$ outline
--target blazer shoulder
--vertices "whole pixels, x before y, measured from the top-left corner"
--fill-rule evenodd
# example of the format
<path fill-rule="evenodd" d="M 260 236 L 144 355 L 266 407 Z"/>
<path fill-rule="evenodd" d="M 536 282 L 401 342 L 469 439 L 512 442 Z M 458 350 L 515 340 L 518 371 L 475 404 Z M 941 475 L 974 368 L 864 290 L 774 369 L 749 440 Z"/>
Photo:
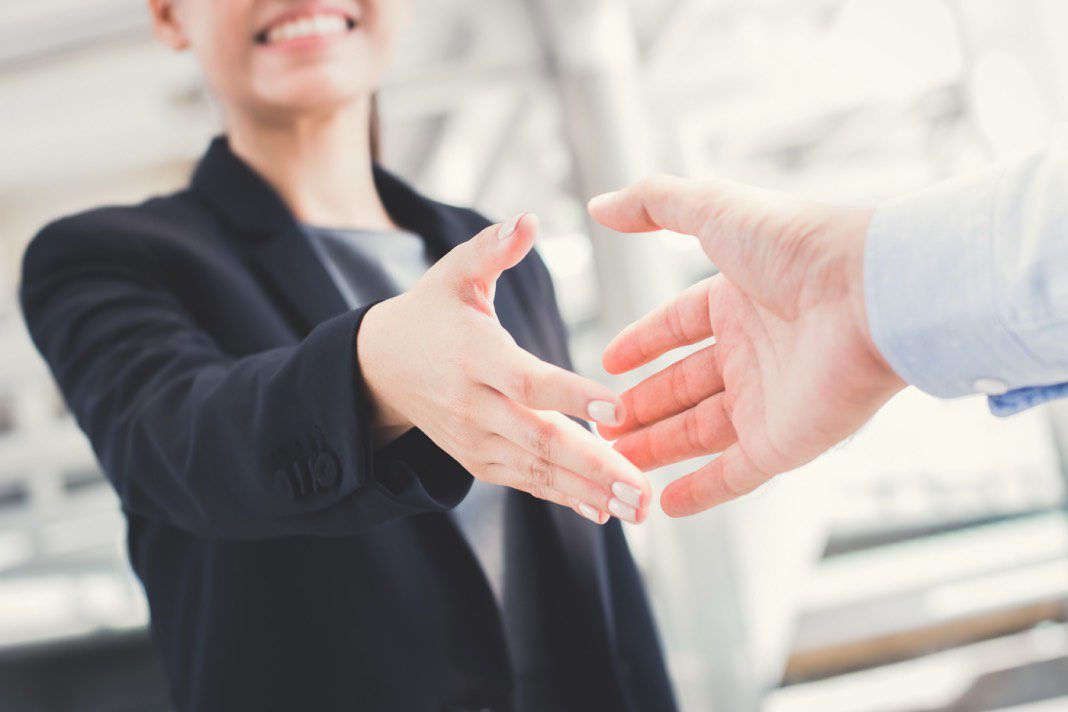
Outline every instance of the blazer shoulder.
<path fill-rule="evenodd" d="M 147 238 L 171 230 L 177 225 L 188 225 L 209 217 L 187 189 L 168 195 L 151 197 L 138 204 L 102 206 L 64 216 L 50 222 L 40 229 L 30 241 L 23 255 L 22 266 L 23 281 L 34 276 L 43 269 L 47 270 L 58 261 L 85 260 L 98 262 L 102 259 L 112 260 L 116 258 L 137 259 L 148 254 L 140 245 Z"/>

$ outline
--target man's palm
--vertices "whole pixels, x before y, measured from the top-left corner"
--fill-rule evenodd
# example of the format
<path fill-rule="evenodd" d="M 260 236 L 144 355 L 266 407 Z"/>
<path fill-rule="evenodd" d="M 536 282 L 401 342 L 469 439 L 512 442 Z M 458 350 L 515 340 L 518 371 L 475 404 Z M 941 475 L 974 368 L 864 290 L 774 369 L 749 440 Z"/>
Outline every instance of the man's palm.
<path fill-rule="evenodd" d="M 775 475 L 806 463 L 856 430 L 902 385 L 871 344 L 864 315 L 861 276 L 862 251 L 867 215 L 789 201 L 778 195 L 727 184 L 700 183 L 672 178 L 654 178 L 591 202 L 591 214 L 606 226 L 628 233 L 664 229 L 696 235 L 721 272 L 625 329 L 605 348 L 604 365 L 613 374 L 631 370 L 670 350 L 714 337 L 714 341 L 624 393 L 628 420 L 621 427 L 600 429 L 606 437 L 619 438 L 615 447 L 644 470 L 706 454 L 723 452 L 717 459 L 668 486 L 661 499 L 664 510 L 673 517 L 692 514 L 747 493 Z"/>

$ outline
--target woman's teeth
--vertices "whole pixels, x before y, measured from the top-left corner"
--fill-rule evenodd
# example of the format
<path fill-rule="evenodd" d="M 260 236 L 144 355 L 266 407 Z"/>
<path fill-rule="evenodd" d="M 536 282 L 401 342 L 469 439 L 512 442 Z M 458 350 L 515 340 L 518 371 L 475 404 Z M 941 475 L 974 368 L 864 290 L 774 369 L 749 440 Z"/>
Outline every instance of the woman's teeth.
<path fill-rule="evenodd" d="M 321 14 L 288 21 L 271 28 L 266 34 L 265 41 L 268 44 L 301 38 L 344 34 L 351 29 L 352 23 L 345 17 L 335 14 Z"/>

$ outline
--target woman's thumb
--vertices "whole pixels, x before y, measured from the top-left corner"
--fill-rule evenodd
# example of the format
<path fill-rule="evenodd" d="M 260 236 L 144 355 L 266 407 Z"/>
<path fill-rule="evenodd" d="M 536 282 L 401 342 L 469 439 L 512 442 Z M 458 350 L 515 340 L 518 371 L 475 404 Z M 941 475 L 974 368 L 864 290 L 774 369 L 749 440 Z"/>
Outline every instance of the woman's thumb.
<path fill-rule="evenodd" d="M 533 213 L 521 213 L 505 223 L 490 226 L 466 242 L 458 246 L 446 256 L 450 276 L 459 281 L 475 279 L 491 288 L 502 272 L 514 266 L 529 253 L 538 231 L 538 219 Z"/>

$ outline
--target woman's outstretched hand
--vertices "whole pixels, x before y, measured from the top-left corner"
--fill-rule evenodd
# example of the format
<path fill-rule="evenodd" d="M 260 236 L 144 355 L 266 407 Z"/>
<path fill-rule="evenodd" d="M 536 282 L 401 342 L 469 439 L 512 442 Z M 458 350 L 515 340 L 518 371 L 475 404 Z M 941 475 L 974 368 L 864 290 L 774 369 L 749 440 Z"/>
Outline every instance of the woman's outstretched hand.
<path fill-rule="evenodd" d="M 535 215 L 524 214 L 503 225 L 493 225 L 447 254 L 409 291 L 372 307 L 364 317 L 358 336 L 358 362 L 375 410 L 375 425 L 382 440 L 393 439 L 411 427 L 418 428 L 480 480 L 515 488 L 573 509 L 593 522 L 604 523 L 610 514 L 637 524 L 644 520 L 651 495 L 647 479 L 631 462 L 565 415 L 573 416 L 611 427 L 624 420 L 622 401 L 609 388 L 538 359 L 518 346 L 497 320 L 493 304 L 496 280 L 530 251 L 539 226 Z"/>
<path fill-rule="evenodd" d="M 615 447 L 644 470 L 721 451 L 712 462 L 670 484 L 661 495 L 663 510 L 674 517 L 696 513 L 751 491 L 775 475 L 800 466 L 853 433 L 905 384 L 890 368 L 873 344 L 868 327 L 862 287 L 864 243 L 869 212 L 832 208 L 726 182 L 701 182 L 665 176 L 644 180 L 624 190 L 591 200 L 590 212 L 601 224 L 627 233 L 664 229 L 694 235 L 722 273 L 697 285 L 621 332 L 604 351 L 603 364 L 611 374 L 632 370 L 673 349 L 715 337 L 715 341 L 622 394 L 629 416 L 621 426 L 600 428 L 605 437 L 618 438 Z"/>

